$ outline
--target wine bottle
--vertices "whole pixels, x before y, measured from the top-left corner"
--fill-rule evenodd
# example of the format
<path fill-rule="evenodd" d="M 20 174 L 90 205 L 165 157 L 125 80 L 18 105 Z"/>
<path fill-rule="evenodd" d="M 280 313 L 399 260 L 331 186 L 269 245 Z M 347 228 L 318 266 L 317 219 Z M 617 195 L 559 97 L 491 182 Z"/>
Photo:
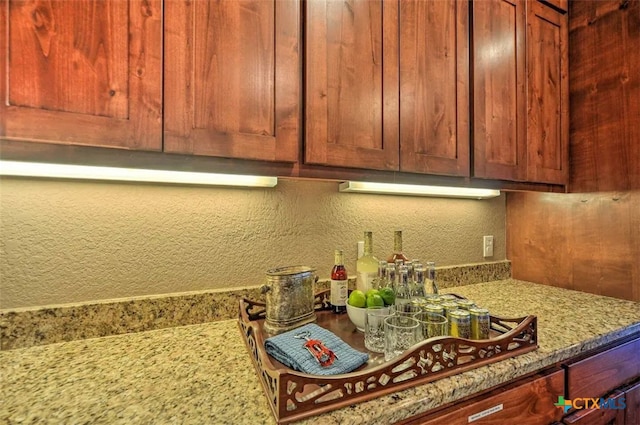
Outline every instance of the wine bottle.
<path fill-rule="evenodd" d="M 362 257 L 357 260 L 356 267 L 357 274 L 356 281 L 356 288 L 366 293 L 369 290 L 373 288 L 372 283 L 376 277 L 378 272 L 378 259 L 372 254 L 372 232 L 368 231 L 364 231 L 364 253 Z"/>
<path fill-rule="evenodd" d="M 346 269 L 344 265 L 344 255 L 342 250 L 335 250 L 334 255 L 334 265 L 331 274 L 330 301 L 332 311 L 336 314 L 343 314 L 346 310 L 346 303 L 348 296 L 348 278 Z"/>
<path fill-rule="evenodd" d="M 402 230 L 398 230 L 394 232 L 394 248 L 393 253 L 389 257 L 387 261 L 392 264 L 396 264 L 396 260 L 402 260 L 403 264 L 409 259 L 404 255 L 402 245 Z"/>

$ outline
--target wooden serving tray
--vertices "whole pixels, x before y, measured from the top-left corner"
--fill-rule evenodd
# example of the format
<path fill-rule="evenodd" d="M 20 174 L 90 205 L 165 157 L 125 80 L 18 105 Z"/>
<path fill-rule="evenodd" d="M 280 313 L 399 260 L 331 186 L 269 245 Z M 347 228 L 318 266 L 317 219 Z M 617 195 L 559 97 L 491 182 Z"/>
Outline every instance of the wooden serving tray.
<path fill-rule="evenodd" d="M 383 354 L 369 352 L 364 346 L 364 334 L 356 330 L 346 314 L 336 315 L 331 312 L 327 301 L 328 291 L 324 291 L 316 295 L 316 323 L 334 333 L 357 350 L 370 353 L 369 361 L 358 369 L 347 374 L 329 376 L 311 375 L 292 370 L 267 354 L 264 348 L 264 341 L 270 336 L 262 329 L 265 318 L 265 304 L 242 298 L 239 302 L 239 327 L 277 422 L 284 424 L 367 400 L 446 377 L 537 349 L 537 318 L 533 316 L 512 319 L 508 319 L 491 316 L 490 340 L 470 340 L 452 337 L 438 337 L 425 340 L 392 361 L 385 362 Z"/>

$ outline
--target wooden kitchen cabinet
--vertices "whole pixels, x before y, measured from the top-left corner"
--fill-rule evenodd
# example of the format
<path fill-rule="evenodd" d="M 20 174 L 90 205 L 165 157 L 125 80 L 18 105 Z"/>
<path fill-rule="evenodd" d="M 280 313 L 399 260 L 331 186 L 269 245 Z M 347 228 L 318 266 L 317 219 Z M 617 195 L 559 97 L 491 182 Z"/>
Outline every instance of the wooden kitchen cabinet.
<path fill-rule="evenodd" d="M 399 35 L 400 61 L 400 171 L 459 176 L 469 176 L 470 171 L 469 72 L 469 4 L 465 1 L 400 1 Z"/>
<path fill-rule="evenodd" d="M 564 373 L 561 369 L 538 374 L 531 377 L 522 379 L 510 384 L 474 398 L 466 402 L 458 403 L 442 411 L 400 423 L 404 425 L 438 425 L 442 424 L 455 425 L 464 425 L 471 423 L 482 425 L 511 423 L 509 424 L 530 425 L 549 424 L 562 418 L 563 411 L 554 405 L 558 395 L 563 393 L 564 379 Z"/>
<path fill-rule="evenodd" d="M 525 68 L 526 54 L 525 46 L 526 4 L 524 0 L 489 0 L 473 2 L 473 105 L 474 177 L 522 181 L 526 180 L 526 72 Z"/>
<path fill-rule="evenodd" d="M 144 150 L 161 150 L 162 78 L 162 13 L 160 0 L 53 1 L 0 0 L 0 19 L 3 35 L 0 45 L 0 138 L 61 144 L 88 145 Z"/>
<path fill-rule="evenodd" d="M 569 131 L 568 112 L 568 14 L 546 2 L 515 0 L 492 0 L 473 3 L 473 91 L 474 177 L 566 185 L 568 178 L 568 135 Z"/>
<path fill-rule="evenodd" d="M 164 148 L 165 152 L 273 161 L 294 162 L 298 159 L 299 140 L 300 82 L 300 2 L 296 0 L 194 1 L 171 0 L 164 3 L 165 18 L 164 95 Z"/>
<path fill-rule="evenodd" d="M 314 1 L 306 3 L 306 132 L 305 163 L 313 164 L 450 175 L 469 176 L 468 63 L 468 3 L 464 1 L 427 2 L 411 0 L 397 1 L 357 0 L 352 2 Z"/>
<path fill-rule="evenodd" d="M 324 0 L 306 1 L 306 24 L 305 47 L 306 54 L 305 141 L 305 163 L 372 169 L 399 170 L 399 99 L 398 30 L 400 9 L 397 1 L 371 0 L 357 0 L 350 2 Z"/>
<path fill-rule="evenodd" d="M 569 176 L 569 91 L 568 68 L 568 16 L 566 10 L 558 10 L 539 1 L 527 1 L 527 61 L 528 83 L 527 102 L 527 181 L 540 183 L 567 184 Z"/>

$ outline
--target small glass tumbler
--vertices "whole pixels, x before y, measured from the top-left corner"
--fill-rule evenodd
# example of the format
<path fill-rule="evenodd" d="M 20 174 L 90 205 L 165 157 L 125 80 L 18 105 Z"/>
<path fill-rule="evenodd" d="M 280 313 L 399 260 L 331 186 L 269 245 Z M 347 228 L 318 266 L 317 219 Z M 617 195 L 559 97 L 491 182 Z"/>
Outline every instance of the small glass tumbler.
<path fill-rule="evenodd" d="M 388 307 L 381 307 L 368 307 L 365 313 L 365 332 L 364 339 L 365 347 L 370 351 L 378 353 L 384 353 L 385 342 L 384 337 L 385 335 L 384 320 L 392 314 Z"/>
<path fill-rule="evenodd" d="M 413 317 L 395 314 L 384 319 L 385 325 L 384 324 L 385 342 L 384 349 L 385 361 L 391 360 L 397 357 L 422 340 L 421 327 L 417 319 Z"/>
<path fill-rule="evenodd" d="M 415 318 L 420 322 L 422 334 L 422 338 L 425 339 L 441 336 L 447 336 L 447 319 L 444 315 L 428 312 L 421 312 Z"/>
<path fill-rule="evenodd" d="M 410 303 L 405 303 L 401 304 L 396 304 L 395 306 L 394 313 L 397 315 L 402 315 L 411 317 L 415 316 L 422 311 L 422 308 L 418 305 Z"/>

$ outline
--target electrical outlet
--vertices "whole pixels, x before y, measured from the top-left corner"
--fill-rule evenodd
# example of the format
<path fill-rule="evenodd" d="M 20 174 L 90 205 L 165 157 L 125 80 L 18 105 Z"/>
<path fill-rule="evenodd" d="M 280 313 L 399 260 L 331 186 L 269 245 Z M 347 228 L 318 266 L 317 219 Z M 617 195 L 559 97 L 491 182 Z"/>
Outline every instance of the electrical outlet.
<path fill-rule="evenodd" d="M 360 259 L 364 254 L 364 241 L 358 241 L 357 244 L 357 259 Z"/>
<path fill-rule="evenodd" d="M 484 236 L 483 239 L 483 257 L 492 257 L 494 254 L 494 237 L 492 236 Z"/>

